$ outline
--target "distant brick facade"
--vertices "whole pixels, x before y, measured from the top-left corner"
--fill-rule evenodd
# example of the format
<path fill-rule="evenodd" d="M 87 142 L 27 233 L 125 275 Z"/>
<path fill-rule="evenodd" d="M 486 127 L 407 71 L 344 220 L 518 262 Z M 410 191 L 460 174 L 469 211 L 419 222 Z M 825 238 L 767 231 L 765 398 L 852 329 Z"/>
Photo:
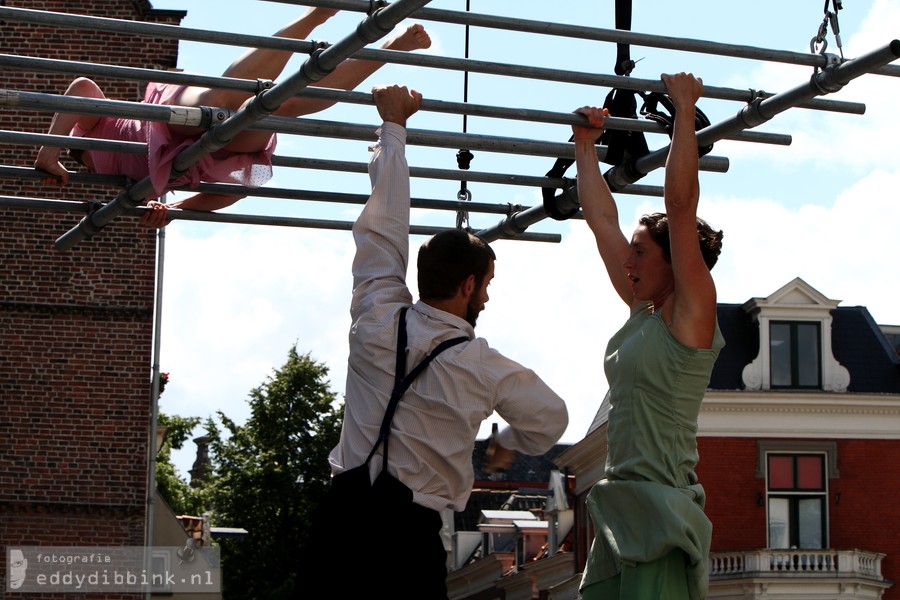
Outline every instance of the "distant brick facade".
<path fill-rule="evenodd" d="M 897 499 L 900 495 L 900 483 L 893 465 L 900 464 L 900 440 L 826 440 L 835 443 L 838 475 L 828 481 L 828 521 L 829 547 L 838 550 L 862 549 L 885 554 L 881 567 L 884 577 L 896 581 L 900 580 L 900 567 L 896 558 L 900 555 L 900 527 L 897 514 Z M 757 469 L 757 438 L 699 437 L 698 443 L 701 460 L 697 468 L 698 478 L 709 494 L 705 512 L 713 523 L 712 553 L 765 548 L 767 544 L 766 508 L 758 503 L 758 494 L 765 495 L 765 480 L 753 477 Z M 895 586 L 884 592 L 883 600 L 898 600 L 900 592 Z"/>
<path fill-rule="evenodd" d="M 5 587 L 6 546 L 26 545 L 142 546 L 145 542 L 155 261 L 155 232 L 135 227 L 134 219 L 122 218 L 66 253 L 55 249 L 54 241 L 80 221 L 84 213 L 0 208 L 0 557 L 0 598 Z M 157 40 L 126 34 L 73 30 L 3 20 L 0 24 L 1 53 L 168 70 L 177 63 L 178 42 L 174 39 Z M 5 0 L 4 6 L 179 25 L 183 11 L 156 11 L 147 0 Z M 117 190 L 73 185 L 62 189 L 5 178 L 2 195 L 79 201 L 114 198 Z M 75 75 L 0 70 L 0 88 L 61 94 Z M 51 114 L 1 109 L 0 129 L 44 133 L 49 125 Z M 145 83 L 94 78 L 112 100 L 141 100 Z M 30 167 L 37 148 L 25 146 L 0 146 L 0 165 Z"/>

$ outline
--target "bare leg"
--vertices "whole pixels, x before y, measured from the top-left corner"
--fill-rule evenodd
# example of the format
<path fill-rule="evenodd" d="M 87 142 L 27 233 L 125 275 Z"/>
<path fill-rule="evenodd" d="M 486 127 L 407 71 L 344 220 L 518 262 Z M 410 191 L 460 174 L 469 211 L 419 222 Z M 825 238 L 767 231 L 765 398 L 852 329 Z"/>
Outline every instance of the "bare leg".
<path fill-rule="evenodd" d="M 286 51 L 262 48 L 255 48 L 247 51 L 230 65 L 223 73 L 223 77 L 246 79 L 262 79 L 275 80 L 295 53 Z M 171 104 L 185 106 L 210 106 L 237 109 L 252 95 L 241 91 L 206 88 L 190 86 L 186 88 L 182 93 L 172 99 Z M 317 26 L 323 23 L 336 13 L 337 9 L 310 8 L 306 13 L 288 25 L 276 32 L 273 36 L 295 39 L 306 39 Z"/>
<path fill-rule="evenodd" d="M 385 64 L 381 62 L 355 59 L 350 58 L 342 62 L 332 72 L 313 84 L 318 87 L 348 90 L 353 89 Z M 385 49 L 404 51 L 409 51 L 428 48 L 431 44 L 430 38 L 423 25 L 415 23 L 409 26 L 401 32 L 390 38 L 381 47 Z M 313 99 L 300 96 L 285 101 L 274 113 L 274 115 L 295 117 L 321 111 L 335 104 L 335 101 Z M 255 152 L 263 149 L 268 142 L 270 134 L 256 131 L 246 131 L 237 135 L 224 149 L 236 152 Z"/>
<path fill-rule="evenodd" d="M 353 89 L 385 64 L 380 62 L 356 59 L 351 58 L 344 61 L 332 72 L 313 84 L 318 87 L 347 90 Z M 383 49 L 402 51 L 411 51 L 431 47 L 431 40 L 425 28 L 420 24 L 416 23 L 409 26 L 404 30 L 390 38 L 382 45 Z M 308 99 L 301 96 L 287 101 L 273 114 L 287 116 L 297 116 L 318 112 L 333 105 L 334 101 Z"/>

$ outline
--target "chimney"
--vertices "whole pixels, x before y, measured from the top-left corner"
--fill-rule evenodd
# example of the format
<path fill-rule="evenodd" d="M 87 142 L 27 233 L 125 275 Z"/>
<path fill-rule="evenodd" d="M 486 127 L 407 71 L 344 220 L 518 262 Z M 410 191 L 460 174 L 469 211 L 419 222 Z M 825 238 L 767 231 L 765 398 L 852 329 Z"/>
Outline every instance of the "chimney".
<path fill-rule="evenodd" d="M 197 446 L 197 457 L 189 472 L 191 477 L 190 482 L 191 487 L 198 487 L 208 479 L 211 468 L 208 451 L 208 447 L 211 440 L 208 436 L 200 436 L 193 440 Z"/>

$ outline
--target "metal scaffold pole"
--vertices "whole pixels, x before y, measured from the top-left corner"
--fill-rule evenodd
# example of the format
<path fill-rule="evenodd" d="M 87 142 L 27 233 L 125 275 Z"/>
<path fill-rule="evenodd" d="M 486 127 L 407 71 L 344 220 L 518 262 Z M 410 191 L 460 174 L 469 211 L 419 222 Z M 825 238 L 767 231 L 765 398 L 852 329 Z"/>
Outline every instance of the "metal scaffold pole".
<path fill-rule="evenodd" d="M 202 76 L 193 74 L 97 64 L 0 54 L 0 67 L 70 73 L 80 75 L 116 77 L 126 79 L 219 88 L 254 93 L 258 90 L 259 81 L 222 77 Z M 421 111 L 567 125 L 579 124 L 580 120 L 573 114 L 531 109 L 503 107 L 428 99 L 422 99 Z M 371 94 L 359 92 L 316 87 L 307 87 L 302 95 L 308 98 L 364 105 L 374 105 Z M 607 128 L 663 134 L 665 129 L 654 121 L 610 117 L 607 121 Z M 760 132 L 739 132 L 730 138 L 738 141 L 784 145 L 791 145 L 791 135 Z M 133 113 L 141 118 L 151 119 L 154 114 L 148 111 L 146 115 L 140 112 Z M 102 116 L 109 116 L 113 113 L 98 112 Z M 51 99 L 42 107 L 50 108 Z"/>
<path fill-rule="evenodd" d="M 171 210 L 167 215 L 167 219 L 176 220 L 253 225 L 261 225 L 351 231 L 354 222 L 334 220 L 211 212 L 205 211 Z M 0 195 L 0 207 L 47 210 L 75 213 L 83 213 L 93 209 L 92 203 Z M 561 241 L 561 234 L 527 232 L 514 238 L 518 241 L 557 243 Z M 410 225 L 410 234 L 415 235 L 431 236 L 441 231 L 454 228 L 420 225 Z M 149 208 L 136 206 L 126 209 L 127 214 L 140 215 Z"/>
<path fill-rule="evenodd" d="M 665 92 L 664 85 L 658 80 L 529 66 L 478 60 L 453 58 L 402 52 L 390 50 L 365 48 L 356 52 L 353 56 L 360 59 L 413 66 L 487 74 L 556 82 L 645 91 Z M 767 97 L 773 95 L 765 92 L 705 85 L 703 97 L 745 103 L 759 96 Z M 864 104 L 830 100 L 812 99 L 797 105 L 797 108 L 856 114 L 863 114 L 865 110 Z M 26 20 L 44 23 L 45 19 L 40 11 L 27 11 L 23 9 L 6 9 L 0 6 L 0 19 L 8 17 L 14 20 Z M 52 23 L 86 28 L 91 26 L 93 17 L 83 17 L 72 22 L 57 17 Z M 313 53 L 322 50 L 306 42 L 302 51 Z M 170 26 L 156 26 L 171 28 L 163 31 L 171 38 L 179 28 Z M 269 42 L 257 41 L 258 47 L 274 47 Z M 277 48 L 281 49 L 292 44 L 279 42 Z M 277 41 L 283 38 L 270 38 Z"/>
<path fill-rule="evenodd" d="M 710 144 L 721 139 L 725 135 L 743 129 L 754 127 L 769 120 L 778 114 L 814 97 L 838 91 L 853 79 L 868 73 L 900 57 L 900 40 L 893 40 L 886 46 L 852 60 L 816 71 L 808 82 L 793 89 L 771 97 L 754 101 L 749 104 L 734 117 L 705 128 L 697 134 L 698 145 Z M 626 185 L 653 170 L 664 166 L 670 145 L 638 158 L 632 165 L 621 165 L 612 167 L 604 174 L 612 189 Z M 488 241 L 522 233 L 531 225 L 545 219 L 548 215 L 543 206 L 537 206 L 507 218 L 494 227 L 477 232 L 479 236 Z M 573 188 L 562 200 L 578 207 L 577 194 Z"/>
<path fill-rule="evenodd" d="M 414 17 L 421 20 L 474 26 L 519 32 L 632 45 L 747 59 L 823 68 L 829 63 L 827 57 L 819 54 L 778 50 L 745 45 L 640 33 L 619 29 L 607 29 L 544 21 L 527 20 L 519 18 L 431 8 L 424 8 L 414 13 Z M 275 3 L 333 8 L 348 11 L 366 11 L 369 4 L 368 0 L 266 0 Z M 871 73 L 896 77 L 900 77 L 900 66 L 884 65 L 873 69 Z"/>
<path fill-rule="evenodd" d="M 328 49 L 315 51 L 291 77 L 254 97 L 239 110 L 215 128 L 207 130 L 197 141 L 179 154 L 173 162 L 173 176 L 177 176 L 206 155 L 224 147 L 234 136 L 277 109 L 281 103 L 296 95 L 311 83 L 320 79 L 333 70 L 336 66 L 366 45 L 379 39 L 391 31 L 401 21 L 430 0 L 399 0 L 392 5 L 377 10 L 358 25 L 356 32 Z M 64 251 L 70 249 L 80 241 L 97 233 L 107 224 L 127 210 L 134 208 L 154 191 L 150 177 L 146 177 L 119 194 L 113 201 L 86 217 L 76 226 L 56 240 L 56 248 Z"/>
<path fill-rule="evenodd" d="M 219 149 L 238 132 L 248 129 L 328 138 L 375 141 L 375 134 L 372 125 L 279 116 L 267 116 L 268 109 L 258 109 L 251 114 L 252 101 L 240 111 L 209 107 L 192 108 L 46 94 L 0 90 L 0 106 L 7 107 L 69 112 L 107 116 L 125 116 L 133 118 L 202 127 L 218 124 L 193 146 L 201 146 L 187 155 L 194 147 L 189 148 L 181 155 L 185 161 Z M 441 148 L 454 148 L 465 145 L 471 149 L 502 153 L 565 158 L 574 157 L 574 147 L 571 143 L 541 141 L 532 139 L 415 129 L 408 129 L 408 144 Z M 701 159 L 701 169 L 716 172 L 727 172 L 728 161 L 725 157 L 706 156 Z M 636 119 L 610 119 L 616 126 L 628 124 Z M 598 157 L 605 158 L 606 148 L 598 148 Z M 176 158 L 175 169 L 181 169 L 187 162 L 180 164 Z M 235 119 L 248 110 L 243 121 Z M 229 123 L 233 126 L 223 130 Z"/>
<path fill-rule="evenodd" d="M 886 64 L 897 58 L 896 39 L 884 49 L 850 60 L 823 54 L 788 52 L 728 44 L 489 15 L 427 8 L 428 0 L 400 0 L 390 4 L 356 0 L 268 0 L 284 3 L 370 13 L 351 34 L 333 45 L 323 42 L 202 30 L 178 26 L 0 6 L 0 19 L 67 28 L 98 30 L 218 44 L 282 50 L 310 55 L 297 71 L 279 83 L 53 59 L 0 54 L 0 67 L 234 90 L 254 95 L 239 111 L 214 107 L 180 107 L 0 89 L 0 107 L 128 118 L 196 127 L 207 131 L 175 158 L 169 180 L 174 181 L 203 157 L 225 147 L 240 132 L 251 130 L 324 138 L 375 141 L 375 128 L 369 124 L 273 116 L 283 103 L 297 96 L 332 102 L 374 105 L 370 93 L 313 87 L 347 58 L 397 64 L 635 91 L 666 93 L 663 81 L 476 60 L 367 48 L 407 17 L 549 36 L 558 36 L 810 66 L 815 70 L 809 84 L 780 94 L 704 85 L 703 97 L 742 103 L 736 116 L 698 131 L 698 142 L 705 146 L 722 139 L 789 146 L 792 136 L 750 130 L 791 107 L 864 115 L 865 104 L 818 98 L 836 91 L 854 78 L 866 73 L 900 76 L 900 67 Z M 573 143 L 441 131 L 408 129 L 407 142 L 411 145 L 570 159 L 574 157 Z M 138 205 L 156 193 L 148 177 L 137 182 L 109 175 L 101 184 L 125 188 L 109 203 L 92 202 L 93 209 L 77 226 L 56 240 L 56 247 L 63 251 L 96 233 L 120 214 L 141 214 Z M 580 115 L 551 111 L 425 99 L 421 111 L 573 126 L 583 123 Z M 668 145 L 625 164 L 613 166 L 604 175 L 617 193 L 662 196 L 662 187 L 634 183 L 648 173 L 665 165 Z M 141 143 L 0 131 L 0 142 L 146 154 L 147 146 Z M 573 178 L 466 172 L 467 181 L 561 189 L 558 203 L 580 218 Z M 521 238 L 527 227 L 549 216 L 543 206 L 496 205 L 483 212 L 500 212 L 507 217 L 496 226 L 479 232 L 484 239 Z M 331 201 L 356 203 L 358 195 L 254 188 L 224 184 L 201 184 L 201 188 L 247 196 L 311 199 L 316 194 Z M 366 173 L 366 164 L 310 158 L 272 156 L 273 166 Z M 612 116 L 606 120 L 607 129 L 659 134 L 669 133 L 658 121 Z M 410 166 L 411 177 L 458 180 L 458 171 Z M 700 170 L 725 173 L 730 165 L 726 157 L 701 156 Z M 598 160 L 605 160 L 608 146 L 597 145 Z M 11 177 L 13 173 L 0 166 L 0 177 Z M 439 209 L 453 204 L 434 201 Z"/>

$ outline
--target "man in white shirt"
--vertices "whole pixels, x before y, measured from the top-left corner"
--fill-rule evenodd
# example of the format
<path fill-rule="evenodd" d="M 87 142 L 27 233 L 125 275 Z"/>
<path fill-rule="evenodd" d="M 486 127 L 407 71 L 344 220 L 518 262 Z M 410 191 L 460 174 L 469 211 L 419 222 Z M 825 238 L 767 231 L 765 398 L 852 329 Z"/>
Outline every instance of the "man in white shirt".
<path fill-rule="evenodd" d="M 340 441 L 329 456 L 334 479 L 327 501 L 328 528 L 335 543 L 331 549 L 319 546 L 320 555 L 329 561 L 339 590 L 395 599 L 446 600 L 446 555 L 440 535 L 442 509 L 464 510 L 474 482 L 472 451 L 481 424 L 495 412 L 509 424 L 492 439 L 493 460 L 486 470 L 508 465 L 515 451 L 537 456 L 549 450 L 563 434 L 569 421 L 565 404 L 534 372 L 500 354 L 474 333 L 475 321 L 488 300 L 488 285 L 493 277 L 495 254 L 486 242 L 463 230 L 447 230 L 432 237 L 421 246 L 417 260 L 419 300 L 415 303 L 405 281 L 409 252 L 410 185 L 405 151 L 407 119 L 419 109 L 422 95 L 400 85 L 373 87 L 373 97 L 383 122 L 369 165 L 372 194 L 352 229 L 357 251 L 353 264 L 352 321 L 344 419 Z M 450 339 L 454 342 L 424 368 L 402 395 L 387 429 L 382 429 L 398 370 L 398 331 L 402 317 L 406 338 L 402 377 L 437 347 Z M 375 493 L 362 498 L 358 487 L 343 484 L 351 471 L 367 473 Z M 374 508 L 367 521 L 354 517 Z"/>

